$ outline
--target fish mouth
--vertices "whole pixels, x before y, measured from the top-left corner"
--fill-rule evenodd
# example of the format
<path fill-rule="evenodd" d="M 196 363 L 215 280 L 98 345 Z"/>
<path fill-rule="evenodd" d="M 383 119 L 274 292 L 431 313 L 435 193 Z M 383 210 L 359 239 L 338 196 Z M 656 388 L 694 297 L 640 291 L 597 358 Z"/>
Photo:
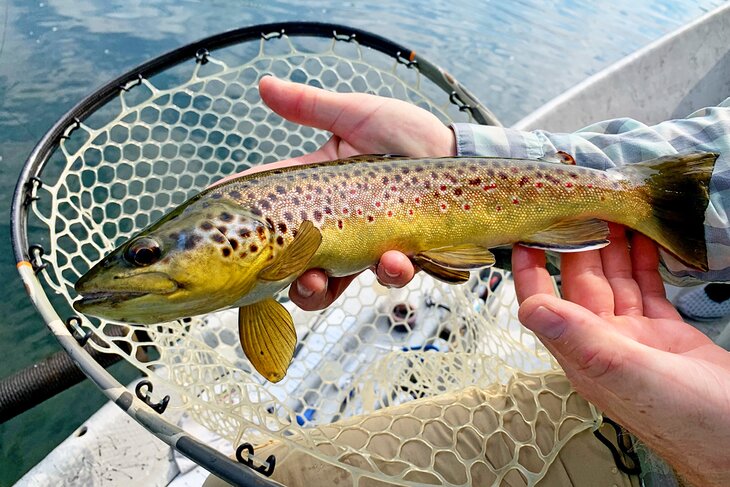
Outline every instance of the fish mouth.
<path fill-rule="evenodd" d="M 75 301 L 73 304 L 75 309 L 82 311 L 80 308 L 101 304 L 114 304 L 150 294 L 158 294 L 156 293 L 128 291 L 130 292 L 114 291 L 97 291 L 95 292 L 89 292 L 82 295 L 80 300 Z"/>
<path fill-rule="evenodd" d="M 127 276 L 121 275 L 114 276 L 110 281 L 103 281 L 95 276 L 84 276 L 76 283 L 75 288 L 82 298 L 73 303 L 74 308 L 79 312 L 92 307 L 108 307 L 150 295 L 167 295 L 179 290 L 179 284 L 164 273 L 156 272 L 146 272 Z"/>

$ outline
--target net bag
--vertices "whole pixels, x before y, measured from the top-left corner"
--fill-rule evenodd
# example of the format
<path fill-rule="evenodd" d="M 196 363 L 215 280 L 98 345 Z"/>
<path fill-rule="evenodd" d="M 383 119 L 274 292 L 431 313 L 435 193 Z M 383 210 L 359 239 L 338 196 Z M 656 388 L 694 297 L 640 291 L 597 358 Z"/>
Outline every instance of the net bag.
<path fill-rule="evenodd" d="M 263 73 L 340 92 L 367 92 L 406 100 L 434 113 L 444 122 L 497 123 L 492 114 L 452 77 L 412 51 L 364 31 L 328 24 L 293 23 L 251 27 L 214 36 L 157 58 L 110 83 L 76 106 L 46 134 L 27 162 L 17 188 L 13 208 L 13 241 L 18 267 L 31 299 L 66 350 L 106 395 L 159 438 L 230 484 L 268 485 L 264 476 L 303 455 L 343 472 L 353 486 L 379 482 L 410 485 L 433 484 L 463 485 L 517 478 L 526 485 L 538 483 L 569 438 L 598 425 L 601 417 L 591 406 L 571 407 L 576 397 L 545 348 L 516 319 L 517 304 L 509 275 L 493 269 L 473 273 L 467 285 L 447 286 L 420 274 L 403 290 L 381 288 L 370 273 L 363 273 L 331 307 L 320 312 L 303 312 L 279 296 L 294 317 L 299 343 L 285 380 L 271 385 L 253 370 L 240 349 L 235 310 L 149 326 L 113 323 L 73 314 L 74 282 L 106 253 L 186 199 L 222 177 L 257 165 L 313 152 L 329 138 L 327 133 L 287 122 L 266 108 L 258 96 L 257 81 Z M 131 392 L 92 359 L 78 343 L 86 341 L 96 349 L 121 356 L 147 377 L 142 386 Z M 223 454 L 200 442 L 177 424 L 181 414 L 226 440 Z M 447 422 L 456 405 L 466 412 L 459 426 L 435 438 L 424 432 Z M 461 442 L 464 438 L 486 450 L 499 443 L 500 462 L 485 461 L 482 449 L 463 454 Z M 516 393 L 533 406 L 530 415 L 516 407 Z M 518 415 L 524 419 L 520 434 L 505 425 Z M 539 425 L 549 425 L 553 438 L 538 440 Z M 480 421 L 479 408 L 490 407 L 492 421 Z M 547 398 L 556 402 L 550 412 L 541 406 Z M 500 406 L 486 400 L 496 394 L 503 398 Z M 460 466 L 455 471 L 442 468 L 444 464 Z M 227 458 L 237 449 L 238 461 Z"/>

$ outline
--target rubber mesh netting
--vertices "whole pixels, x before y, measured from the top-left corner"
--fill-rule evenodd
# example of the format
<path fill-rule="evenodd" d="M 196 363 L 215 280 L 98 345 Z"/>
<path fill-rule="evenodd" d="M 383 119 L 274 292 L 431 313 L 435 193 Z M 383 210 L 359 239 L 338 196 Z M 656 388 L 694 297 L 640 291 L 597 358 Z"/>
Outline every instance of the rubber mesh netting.
<path fill-rule="evenodd" d="M 534 336 L 519 325 L 514 290 L 509 275 L 491 270 L 474 273 L 467 285 L 447 286 L 420 274 L 403 290 L 381 288 L 371 273 L 363 273 L 335 304 L 322 312 L 303 312 L 280 297 L 294 317 L 300 344 L 285 380 L 270 385 L 251 368 L 239 345 L 235 309 L 155 326 L 122 325 L 120 337 L 109 322 L 82 317 L 83 324 L 98 335 L 94 347 L 119 355 L 150 378 L 156 389 L 173 395 L 166 415 L 182 409 L 197 422 L 230 442 L 231 450 L 244 441 L 277 449 L 277 468 L 304 453 L 336 468 L 354 484 L 374 480 L 465 485 L 515 478 L 532 485 L 542 477 L 564 443 L 578 433 L 594 427 L 599 416 L 566 385 L 556 364 Z M 149 79 L 141 79 L 121 88 L 118 97 L 69 129 L 45 170 L 30 224 L 31 240 L 44 244 L 45 281 L 56 294 L 54 305 L 71 315 L 70 304 L 76 297 L 72 284 L 102 256 L 133 234 L 217 179 L 255 165 L 311 152 L 325 142 L 329 134 L 286 122 L 265 107 L 257 94 L 257 81 L 263 72 L 333 90 L 368 92 L 407 100 L 434 113 L 445 122 L 469 121 L 468 114 L 449 103 L 449 95 L 407 65 L 352 42 L 284 36 L 276 39 L 262 39 L 217 52 L 203 63 L 190 61 Z"/>

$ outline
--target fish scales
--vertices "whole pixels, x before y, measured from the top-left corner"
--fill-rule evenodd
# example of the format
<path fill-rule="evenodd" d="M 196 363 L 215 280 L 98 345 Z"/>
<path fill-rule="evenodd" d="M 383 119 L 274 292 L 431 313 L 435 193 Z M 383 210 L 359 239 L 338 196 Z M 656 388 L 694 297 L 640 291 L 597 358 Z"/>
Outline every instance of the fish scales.
<path fill-rule="evenodd" d="M 634 183 L 601 171 L 540 161 L 522 161 L 477 158 L 381 160 L 345 163 L 326 167 L 315 166 L 246 176 L 212 189 L 208 195 L 215 199 L 230 199 L 269 220 L 282 247 L 293 238 L 294 232 L 303 221 L 310 220 L 323 234 L 322 244 L 312 260 L 312 266 L 324 269 L 332 275 L 345 275 L 367 268 L 386 250 L 397 250 L 410 254 L 459 242 L 478 244 L 488 248 L 516 241 L 567 217 L 601 217 L 615 221 L 648 217 L 650 210 L 641 198 L 626 195 Z"/>
<path fill-rule="evenodd" d="M 703 219 L 708 202 L 708 187 L 717 154 L 675 155 L 604 171 L 542 161 L 482 158 L 408 159 L 374 156 L 266 171 L 233 179 L 200 193 L 143 230 L 98 262 L 74 286 L 83 297 L 73 303 L 78 311 L 110 319 L 151 324 L 231 307 L 239 307 L 239 335 L 245 355 L 265 378 L 274 382 L 283 379 L 295 350 L 296 333 L 291 314 L 273 297 L 308 269 L 319 268 L 334 276 L 348 275 L 375 265 L 383 252 L 393 249 L 407 253 L 424 272 L 449 283 L 467 282 L 470 271 L 496 262 L 490 248 L 515 242 L 558 251 L 577 251 L 606 246 L 609 231 L 604 220 L 620 223 L 647 235 L 686 265 L 701 270 L 708 269 Z"/>

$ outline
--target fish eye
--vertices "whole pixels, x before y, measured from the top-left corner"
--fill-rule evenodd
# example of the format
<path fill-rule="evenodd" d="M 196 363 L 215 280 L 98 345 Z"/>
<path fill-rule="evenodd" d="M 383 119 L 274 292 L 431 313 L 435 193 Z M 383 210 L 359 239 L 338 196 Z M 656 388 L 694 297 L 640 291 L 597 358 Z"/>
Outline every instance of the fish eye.
<path fill-rule="evenodd" d="M 161 249 L 159 243 L 153 239 L 147 237 L 143 237 L 130 243 L 124 253 L 125 260 L 131 264 L 141 267 L 151 265 L 158 261 L 161 255 Z"/>

